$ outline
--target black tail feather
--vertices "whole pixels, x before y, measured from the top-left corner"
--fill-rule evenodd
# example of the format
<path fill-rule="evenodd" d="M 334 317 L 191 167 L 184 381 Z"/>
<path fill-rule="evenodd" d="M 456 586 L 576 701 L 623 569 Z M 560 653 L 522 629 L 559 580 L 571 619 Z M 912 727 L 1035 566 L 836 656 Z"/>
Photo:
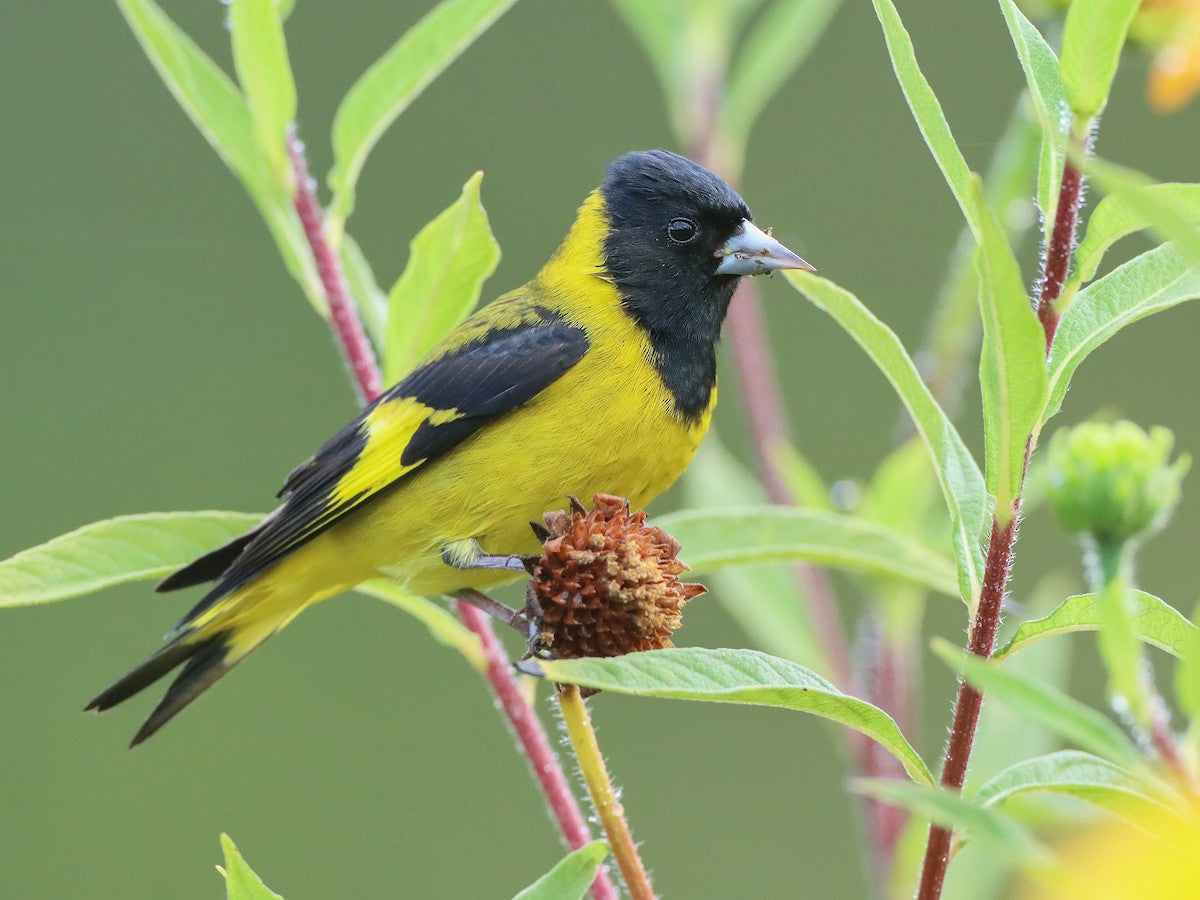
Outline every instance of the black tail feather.
<path fill-rule="evenodd" d="M 130 743 L 130 747 L 136 746 L 151 736 L 228 671 L 232 664 L 225 662 L 229 652 L 228 633 L 223 633 L 196 645 L 196 650 L 159 703 L 143 723 Z"/>
<path fill-rule="evenodd" d="M 237 537 L 226 544 L 200 557 L 172 574 L 159 583 L 155 589 L 159 592 L 167 592 L 197 585 L 218 579 L 232 564 L 261 529 L 260 525 L 246 533 Z"/>
<path fill-rule="evenodd" d="M 181 635 L 97 696 L 85 707 L 85 711 L 103 712 L 135 695 L 182 664 L 186 664 L 163 698 L 138 731 L 130 746 L 135 746 L 153 734 L 228 670 L 230 666 L 225 663 L 229 648 L 230 632 L 222 632 L 209 638 L 189 642 L 187 634 Z"/>

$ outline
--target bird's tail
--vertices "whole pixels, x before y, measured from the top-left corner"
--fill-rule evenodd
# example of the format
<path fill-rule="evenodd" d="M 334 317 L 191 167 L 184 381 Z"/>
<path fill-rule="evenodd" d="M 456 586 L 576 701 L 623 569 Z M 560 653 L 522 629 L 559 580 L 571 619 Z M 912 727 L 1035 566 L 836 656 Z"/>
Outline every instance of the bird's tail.
<path fill-rule="evenodd" d="M 137 745 L 153 734 L 298 613 L 307 603 L 283 602 L 284 598 L 272 594 L 269 586 L 252 583 L 224 597 L 195 619 L 185 623 L 166 645 L 91 701 L 85 709 L 102 712 L 126 700 L 182 665 L 182 669 L 134 737 L 130 746 Z"/>

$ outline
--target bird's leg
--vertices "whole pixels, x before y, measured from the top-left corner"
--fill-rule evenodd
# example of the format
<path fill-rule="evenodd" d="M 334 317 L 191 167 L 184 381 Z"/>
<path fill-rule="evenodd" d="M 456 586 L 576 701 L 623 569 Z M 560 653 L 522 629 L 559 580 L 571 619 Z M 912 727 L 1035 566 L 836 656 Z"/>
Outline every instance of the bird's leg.
<path fill-rule="evenodd" d="M 516 610 L 475 589 L 463 589 L 455 592 L 454 597 L 472 605 L 489 615 L 510 626 L 527 638 L 530 636 L 530 622 L 523 610 Z"/>
<path fill-rule="evenodd" d="M 513 555 L 493 555 L 484 553 L 478 542 L 472 538 L 447 544 L 442 549 L 442 559 L 448 565 L 459 570 L 481 569 L 502 570 L 532 574 L 533 567 L 539 558 L 536 554 L 531 556 Z"/>

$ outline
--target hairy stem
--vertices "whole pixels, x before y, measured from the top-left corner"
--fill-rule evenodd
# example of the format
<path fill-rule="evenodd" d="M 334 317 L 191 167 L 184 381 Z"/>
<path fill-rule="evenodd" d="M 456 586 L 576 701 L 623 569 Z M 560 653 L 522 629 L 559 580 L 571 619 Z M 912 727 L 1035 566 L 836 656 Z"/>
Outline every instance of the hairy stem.
<path fill-rule="evenodd" d="M 540 720 L 521 692 L 512 674 L 510 662 L 485 613 L 463 600 L 457 600 L 457 611 L 464 624 L 480 638 L 487 663 L 485 675 L 515 736 L 529 763 L 569 847 L 576 850 L 591 839 L 581 812 Z M 616 891 L 603 868 L 592 885 L 592 896 L 598 900 L 616 899 Z"/>
<path fill-rule="evenodd" d="M 295 184 L 294 206 L 308 240 L 327 300 L 330 323 L 361 399 L 365 403 L 373 401 L 382 391 L 382 379 L 374 351 L 366 335 L 346 282 L 337 253 L 326 239 L 323 213 L 315 194 L 315 184 L 308 171 L 303 145 L 297 138 L 294 127 L 288 131 L 287 148 L 292 165 Z"/>
<path fill-rule="evenodd" d="M 1077 220 L 1083 195 L 1081 169 L 1069 158 L 1064 167 L 1053 227 L 1046 251 L 1037 314 L 1043 326 L 1047 357 L 1052 347 L 1059 316 L 1053 305 L 1062 292 L 1075 242 Z M 1013 546 L 1016 540 L 1021 498 L 1018 494 L 1008 517 L 993 516 L 980 599 L 970 626 L 967 651 L 983 658 L 990 658 L 1001 621 L 1002 603 L 1010 572 Z M 955 791 L 961 791 L 965 782 L 983 695 L 964 680 L 960 684 L 950 735 L 943 764 L 941 785 Z M 938 900 L 941 895 L 950 856 L 952 830 L 932 825 L 927 842 L 917 900 Z M 1072 135 L 1086 133 L 1089 122 L 1083 128 L 1077 123 Z M 1033 449 L 1032 438 L 1025 455 L 1025 470 Z M 1080 139 L 1077 146 L 1086 152 L 1087 139 Z M 1026 473 L 1022 471 L 1022 489 Z"/>
<path fill-rule="evenodd" d="M 513 676 L 506 656 L 486 614 L 460 599 L 456 608 L 464 624 L 479 638 L 487 660 L 486 677 L 528 761 L 568 846 L 574 850 L 591 841 L 588 829 L 559 762 L 530 702 L 523 696 Z M 315 185 L 309 175 L 303 147 L 292 128 L 286 141 L 296 188 L 294 204 L 318 268 L 330 313 L 330 325 L 363 401 L 369 403 L 378 397 L 383 387 L 380 369 L 350 294 L 338 257 L 326 238 L 324 216 L 315 193 Z M 617 894 L 606 872 L 601 868 L 591 888 L 594 900 L 616 900 Z"/>
<path fill-rule="evenodd" d="M 626 819 L 623 807 L 613 788 L 586 705 L 576 685 L 558 685 L 558 699 L 566 729 L 595 809 L 605 831 L 613 855 L 617 862 L 631 896 L 636 900 L 654 900 L 655 895 L 647 872 L 638 852 Z"/>

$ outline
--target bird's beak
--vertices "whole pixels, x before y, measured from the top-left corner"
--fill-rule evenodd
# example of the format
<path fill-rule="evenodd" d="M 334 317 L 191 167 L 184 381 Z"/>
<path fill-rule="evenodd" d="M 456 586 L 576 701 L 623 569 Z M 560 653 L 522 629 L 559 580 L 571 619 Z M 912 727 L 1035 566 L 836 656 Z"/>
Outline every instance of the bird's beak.
<path fill-rule="evenodd" d="M 719 275 L 757 275 L 783 269 L 797 269 L 813 271 L 814 267 L 745 218 L 737 231 L 715 254 L 722 259 L 716 270 Z"/>

